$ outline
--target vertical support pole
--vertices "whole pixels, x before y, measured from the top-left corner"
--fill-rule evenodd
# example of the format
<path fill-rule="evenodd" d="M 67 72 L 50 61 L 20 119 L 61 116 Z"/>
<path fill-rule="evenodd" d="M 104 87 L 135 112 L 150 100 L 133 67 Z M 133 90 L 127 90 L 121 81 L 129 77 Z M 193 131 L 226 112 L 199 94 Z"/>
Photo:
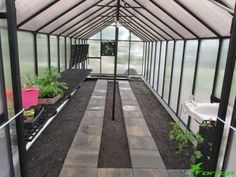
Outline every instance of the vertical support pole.
<path fill-rule="evenodd" d="M 233 79 L 235 66 L 236 56 L 236 52 L 235 48 L 236 44 L 236 9 L 235 7 L 234 15 L 232 23 L 231 32 L 231 36 L 228 53 L 226 64 L 224 77 L 222 89 L 221 94 L 220 103 L 218 111 L 218 117 L 223 120 L 225 121 L 227 112 L 230 95 L 231 88 Z M 224 129 L 224 125 L 221 121 L 217 119 L 216 126 L 216 132 L 215 130 L 216 135 L 214 140 L 213 147 L 214 154 L 213 161 L 212 170 L 216 170 L 218 160 L 220 152 L 222 140 Z"/>
<path fill-rule="evenodd" d="M 67 56 L 67 39 L 68 38 L 64 37 L 64 42 L 65 56 L 65 71 L 67 68 L 67 59 L 68 61 Z"/>
<path fill-rule="evenodd" d="M 129 48 L 128 61 L 128 75 L 130 75 L 130 67 L 131 53 L 131 31 L 129 31 Z"/>
<path fill-rule="evenodd" d="M 116 94 L 116 87 L 117 67 L 118 51 L 118 43 L 119 33 L 119 29 L 117 25 L 116 24 L 115 39 L 115 55 L 114 70 L 114 75 L 113 90 L 113 101 L 112 116 L 112 120 L 115 120 L 115 110 Z M 120 0 L 117 0 L 117 12 L 116 17 L 117 23 L 119 22 L 120 6 Z"/>
<path fill-rule="evenodd" d="M 61 37 L 57 36 L 57 46 L 58 60 L 58 73 L 60 73 L 60 64 L 61 66 L 60 61 L 60 38 Z"/>
<path fill-rule="evenodd" d="M 100 75 L 102 72 L 102 59 L 101 52 L 99 52 L 100 54 Z M 100 31 L 100 47 L 101 49 L 102 36 L 102 31 Z"/>
<path fill-rule="evenodd" d="M 8 33 L 9 47 L 10 58 L 11 68 L 12 82 L 14 101 L 14 109 L 16 113 L 20 112 L 22 109 L 21 87 L 20 72 L 19 63 L 18 44 L 17 37 L 16 14 L 15 1 L 13 0 L 8 0 L 4 2 L 6 2 L 7 18 Z M 24 136 L 25 132 L 23 119 L 21 114 L 20 117 L 16 119 L 17 142 L 18 143 L 19 155 L 19 160 L 21 172 L 21 176 L 24 177 L 28 177 L 27 162 L 26 153 L 25 138 Z"/>
<path fill-rule="evenodd" d="M 50 71 L 51 65 L 51 57 L 50 44 L 50 36 L 48 33 L 47 37 L 48 43 L 48 47 L 47 45 L 48 49 L 48 65 Z"/>
<path fill-rule="evenodd" d="M 38 58 L 37 43 L 37 33 L 35 32 L 33 33 L 34 41 L 34 62 L 35 66 L 34 64 L 35 68 L 35 75 L 38 76 Z"/>
<path fill-rule="evenodd" d="M 150 48 L 150 43 L 152 42 L 148 42 L 147 56 L 146 63 L 147 61 L 146 68 L 146 79 L 148 82 L 148 78 L 149 70 L 148 72 L 149 62 Z"/>
<path fill-rule="evenodd" d="M 145 79 L 146 73 L 146 60 L 147 46 L 147 42 L 145 42 L 144 45 L 144 51 L 143 64 L 144 62 L 143 71 L 143 76 Z"/>
<path fill-rule="evenodd" d="M 181 94 L 182 86 L 183 72 L 185 59 L 186 45 L 186 40 L 184 40 L 183 51 L 182 56 L 181 69 L 180 78 L 179 85 L 178 96 L 177 107 L 177 111 L 176 112 L 178 118 L 179 116 L 178 117 L 179 111 L 179 107 Z"/>

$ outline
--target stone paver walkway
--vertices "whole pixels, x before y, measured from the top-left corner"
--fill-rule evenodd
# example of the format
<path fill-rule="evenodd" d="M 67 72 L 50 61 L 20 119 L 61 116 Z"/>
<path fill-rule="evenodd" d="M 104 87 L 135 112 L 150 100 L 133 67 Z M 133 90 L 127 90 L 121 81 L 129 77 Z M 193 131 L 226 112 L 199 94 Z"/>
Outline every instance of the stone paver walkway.
<path fill-rule="evenodd" d="M 59 177 L 169 177 L 159 152 L 148 128 L 138 103 L 132 91 L 128 81 L 119 81 L 119 85 L 126 130 L 131 159 L 132 169 L 116 168 L 97 168 L 101 141 L 105 105 L 107 86 L 107 81 L 102 80 L 98 80 L 95 88 L 82 121 L 74 139 L 65 161 Z"/>

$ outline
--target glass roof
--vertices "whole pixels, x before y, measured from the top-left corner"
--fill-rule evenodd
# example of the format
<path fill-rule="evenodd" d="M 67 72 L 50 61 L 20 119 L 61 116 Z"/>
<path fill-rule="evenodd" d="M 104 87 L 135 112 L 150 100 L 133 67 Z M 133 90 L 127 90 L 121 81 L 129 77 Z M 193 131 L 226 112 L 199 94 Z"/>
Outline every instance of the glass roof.
<path fill-rule="evenodd" d="M 230 36 L 231 23 L 233 16 L 235 0 L 160 0 L 151 0 L 147 1 L 139 0 L 119 0 L 121 1 L 120 5 L 119 22 L 126 28 L 141 39 L 151 41 L 184 39 L 207 38 L 226 37 Z M 65 36 L 70 37 L 87 39 L 100 30 L 101 30 L 113 23 L 116 18 L 117 5 L 117 1 L 111 0 L 39 0 L 35 1 L 27 0 L 16 0 L 17 18 L 18 29 Z"/>

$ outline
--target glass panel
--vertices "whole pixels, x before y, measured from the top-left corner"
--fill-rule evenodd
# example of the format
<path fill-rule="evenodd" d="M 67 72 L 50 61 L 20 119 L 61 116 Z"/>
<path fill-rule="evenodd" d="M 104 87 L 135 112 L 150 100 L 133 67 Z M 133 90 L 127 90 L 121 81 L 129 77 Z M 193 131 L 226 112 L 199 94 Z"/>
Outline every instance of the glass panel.
<path fill-rule="evenodd" d="M 48 70 L 48 47 L 47 36 L 42 34 L 38 34 L 37 37 L 37 46 L 38 62 L 38 68 L 39 74 L 43 73 L 47 68 Z"/>
<path fill-rule="evenodd" d="M 194 73 L 196 58 L 198 42 L 199 41 L 193 40 L 186 42 L 186 48 L 184 56 L 185 58 L 183 71 L 182 84 L 181 82 L 182 86 L 180 97 L 179 111 L 179 115 L 185 124 L 187 125 L 188 116 L 183 113 L 182 110 L 182 105 L 185 101 L 189 101 L 189 99 L 192 94 L 192 85 L 194 77 Z"/>
<path fill-rule="evenodd" d="M 5 81 L 6 92 L 7 102 L 8 114 L 9 116 L 13 116 L 14 114 L 14 108 L 13 93 L 12 86 L 11 69 L 10 60 L 9 47 L 8 32 L 6 28 L 6 21 L 1 20 L 0 22 L 1 26 L 0 28 L 1 36 L 2 55 L 3 59 L 3 65 Z"/>
<path fill-rule="evenodd" d="M 218 50 L 219 40 L 203 40 L 201 43 L 199 59 L 197 74 L 196 84 L 195 95 L 195 100 L 199 102 L 210 102 L 211 92 L 212 94 L 212 88 L 214 77 L 216 62 L 217 58 L 217 54 Z"/>
<path fill-rule="evenodd" d="M 50 48 L 51 62 L 51 66 L 55 68 L 58 68 L 58 52 L 57 41 L 57 37 L 55 36 L 50 36 Z"/>
<path fill-rule="evenodd" d="M 235 175 L 236 169 L 236 164 L 235 166 L 236 162 L 236 160 L 235 156 L 236 158 L 236 153 L 235 149 L 236 145 L 236 132 L 234 131 L 232 139 L 232 143 L 230 144 L 230 148 L 227 150 L 229 150 L 229 154 L 231 154 L 227 157 L 229 157 L 228 162 L 226 166 L 226 171 L 234 172 Z"/>
<path fill-rule="evenodd" d="M 124 27 L 119 27 L 119 40 L 129 40 L 129 35 L 130 37 L 129 31 Z"/>
<path fill-rule="evenodd" d="M 1 156 L 0 161 L 0 172 L 1 176 L 5 177 L 9 177 L 12 176 L 11 171 L 12 170 L 11 167 L 12 166 L 11 157 L 9 151 L 10 145 L 9 147 L 9 142 L 7 140 L 7 136 L 6 129 L 4 128 L 0 130 L 0 152 Z"/>
<path fill-rule="evenodd" d="M 19 55 L 20 71 L 22 79 L 22 82 L 26 81 L 27 77 L 25 76 L 28 74 L 32 76 L 35 74 L 34 56 L 34 46 L 33 41 L 34 43 L 33 35 L 32 33 L 24 32 L 20 32 L 19 30 L 18 35 L 18 45 Z"/>
<path fill-rule="evenodd" d="M 142 67 L 143 53 L 143 42 L 131 42 L 131 48 L 130 55 L 131 53 L 130 60 L 130 73 L 136 73 L 140 75 L 141 75 L 142 71 Z"/>
<path fill-rule="evenodd" d="M 114 59 L 113 55 L 112 57 L 107 56 L 103 56 L 101 60 L 102 60 L 102 73 L 105 74 L 113 74 L 114 72 Z"/>
<path fill-rule="evenodd" d="M 127 41 L 128 42 L 119 41 L 118 44 L 118 53 L 117 68 L 117 74 L 128 74 L 128 63 L 129 47 L 129 42 Z"/>
<path fill-rule="evenodd" d="M 132 33 L 131 34 L 131 40 L 137 41 L 141 41 L 141 39 Z"/>
<path fill-rule="evenodd" d="M 92 73 L 100 73 L 100 59 L 89 59 L 88 62 L 88 69 L 92 69 Z"/>
<path fill-rule="evenodd" d="M 166 42 L 162 42 L 161 58 L 160 65 L 159 79 L 158 92 L 161 96 L 162 95 L 163 85 L 163 83 L 164 69 L 166 50 Z"/>
<path fill-rule="evenodd" d="M 144 49 L 143 47 L 144 52 L 143 61 L 142 67 L 142 71 L 143 73 L 142 74 L 145 79 L 146 69 L 146 55 L 147 51 L 146 53 L 147 49 L 147 42 L 144 43 Z M 133 53 L 133 52 L 132 51 L 132 53 Z"/>
<path fill-rule="evenodd" d="M 70 55 L 71 50 L 70 47 L 71 47 L 70 42 L 70 38 L 66 38 L 67 42 L 66 44 L 67 46 L 66 45 L 67 55 L 67 68 L 69 68 L 70 64 L 70 59 L 71 55 L 70 57 L 71 53 Z"/>
<path fill-rule="evenodd" d="M 63 37 L 58 38 L 60 39 L 60 70 L 61 72 L 65 70 L 65 38 Z"/>
<path fill-rule="evenodd" d="M 89 48 L 89 57 L 100 57 L 101 43 L 100 41 L 90 40 L 88 40 Z"/>
<path fill-rule="evenodd" d="M 155 61 L 156 59 L 155 63 L 155 67 L 154 80 L 154 88 L 157 92 L 157 84 L 159 72 L 159 66 L 160 56 L 159 58 L 160 54 L 160 42 L 158 42 L 156 46 L 156 57 Z"/>
<path fill-rule="evenodd" d="M 173 71 L 172 81 L 171 92 L 170 102 L 170 106 L 176 113 L 177 107 L 178 98 L 179 86 L 180 80 L 181 68 L 183 52 L 184 42 L 182 41 L 178 41 L 176 42 L 175 57 L 174 61 L 173 66 L 174 64 Z"/>
<path fill-rule="evenodd" d="M 152 59 L 150 64 L 151 66 L 151 70 L 150 74 L 151 72 L 150 79 L 150 84 L 153 88 L 153 82 L 154 68 L 155 58 L 156 60 L 155 55 L 156 43 L 153 43 L 152 50 Z"/>
<path fill-rule="evenodd" d="M 115 27 L 113 26 L 109 26 L 103 30 L 102 31 L 102 39 L 105 40 L 115 40 Z"/>
<path fill-rule="evenodd" d="M 224 39 L 226 40 L 223 40 L 221 51 L 220 61 L 219 65 L 218 74 L 216 86 L 215 95 L 216 97 L 220 98 L 222 87 L 224 74 L 226 61 L 227 59 L 229 45 L 229 41 L 231 40 L 228 39 Z"/>
<path fill-rule="evenodd" d="M 100 41 L 100 33 L 101 32 L 97 33 L 88 39 L 99 39 Z"/>
<path fill-rule="evenodd" d="M 168 103 L 169 92 L 170 88 L 171 70 L 172 65 L 173 51 L 174 47 L 174 43 L 175 42 L 171 41 L 169 42 L 168 43 L 168 48 L 166 62 L 165 76 L 164 85 L 163 96 L 164 100 Z"/>
<path fill-rule="evenodd" d="M 1 13 L 5 13 L 6 11 L 6 5 L 5 0 L 0 0 L 0 11 Z"/>

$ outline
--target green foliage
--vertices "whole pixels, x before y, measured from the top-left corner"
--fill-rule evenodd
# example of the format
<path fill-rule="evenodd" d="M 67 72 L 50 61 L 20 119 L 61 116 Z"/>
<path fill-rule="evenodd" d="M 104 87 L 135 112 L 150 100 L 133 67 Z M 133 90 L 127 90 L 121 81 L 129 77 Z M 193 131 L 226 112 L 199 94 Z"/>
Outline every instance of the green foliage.
<path fill-rule="evenodd" d="M 52 98 L 58 95 L 63 94 L 63 89 L 68 89 L 67 85 L 63 82 L 59 82 L 60 75 L 55 68 L 51 67 L 49 71 L 49 69 L 41 75 L 32 79 L 28 76 L 28 80 L 26 84 L 26 86 L 35 86 L 39 87 L 40 91 L 39 96 L 41 98 Z"/>
<path fill-rule="evenodd" d="M 181 154 L 184 150 L 191 142 L 191 141 L 195 140 L 199 143 L 197 144 L 201 144 L 204 142 L 204 138 L 199 134 L 196 134 L 195 136 L 191 133 L 187 131 L 185 132 L 183 131 L 178 123 L 172 122 L 170 123 L 171 127 L 171 130 L 169 134 L 169 136 L 170 140 L 178 142 L 177 153 Z M 194 164 L 196 160 L 202 158 L 203 155 L 202 152 L 197 149 L 197 147 L 193 146 L 193 149 L 194 151 L 191 157 L 191 160 Z"/>
<path fill-rule="evenodd" d="M 23 114 L 25 117 L 32 116 L 35 114 L 35 110 L 32 108 L 28 109 L 23 112 Z"/>

